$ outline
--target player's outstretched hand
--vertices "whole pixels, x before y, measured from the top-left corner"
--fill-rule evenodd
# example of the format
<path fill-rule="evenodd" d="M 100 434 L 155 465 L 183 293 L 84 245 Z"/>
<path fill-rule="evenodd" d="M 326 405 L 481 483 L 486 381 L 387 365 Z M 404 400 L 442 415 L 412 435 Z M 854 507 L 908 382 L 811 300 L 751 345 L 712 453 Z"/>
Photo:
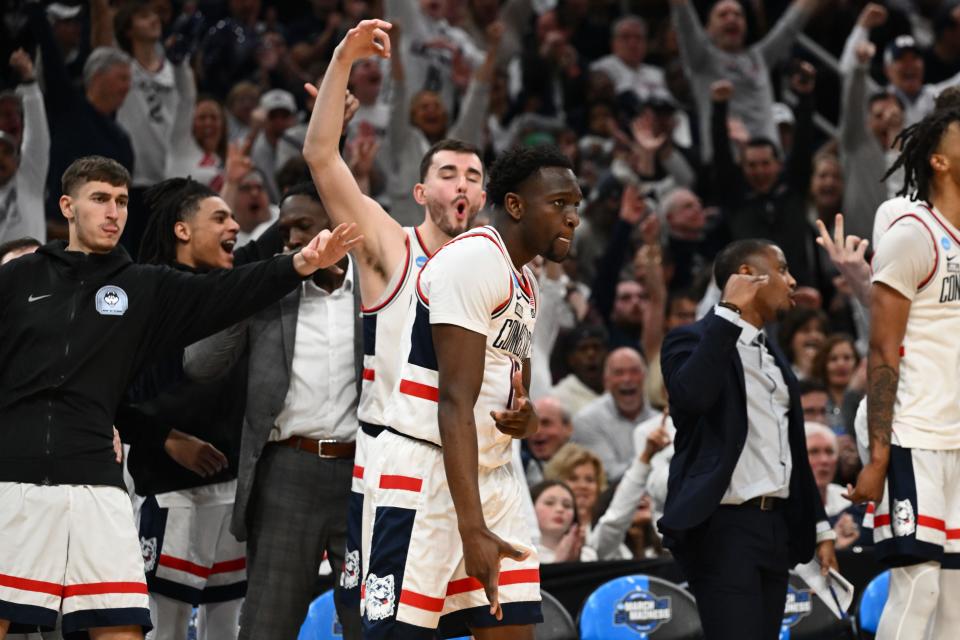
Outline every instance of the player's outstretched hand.
<path fill-rule="evenodd" d="M 333 231 L 323 230 L 294 256 L 294 267 L 301 276 L 306 277 L 319 270 L 334 266 L 352 249 L 358 245 L 363 239 L 363 235 L 355 235 L 357 225 L 353 223 L 348 224 L 344 223 L 337 226 Z"/>
<path fill-rule="evenodd" d="M 882 499 L 887 470 L 886 465 L 869 462 L 859 473 L 856 486 L 847 485 L 847 491 L 843 496 L 852 502 L 858 504 L 870 501 L 878 502 Z"/>
<path fill-rule="evenodd" d="M 390 58 L 391 44 L 388 32 L 392 27 L 391 23 L 377 19 L 359 21 L 356 27 L 349 30 L 344 38 L 337 47 L 334 53 L 335 58 L 343 61 L 352 63 L 358 60 L 374 56 Z"/>
<path fill-rule="evenodd" d="M 500 411 L 490 411 L 491 415 L 495 421 L 496 428 L 503 433 L 518 439 L 526 438 L 536 433 L 539 425 L 539 419 L 523 385 L 521 371 L 517 370 L 512 377 L 513 391 L 513 403 L 511 409 Z"/>
<path fill-rule="evenodd" d="M 500 567 L 500 559 L 505 558 L 510 558 L 519 562 L 528 557 L 529 551 L 517 549 L 512 546 L 488 529 L 484 528 L 472 534 L 462 536 L 464 554 L 465 570 L 468 576 L 473 577 L 480 581 L 483 586 L 487 598 L 490 603 L 490 613 L 498 620 L 502 620 L 503 614 L 499 599 L 498 587 Z"/>

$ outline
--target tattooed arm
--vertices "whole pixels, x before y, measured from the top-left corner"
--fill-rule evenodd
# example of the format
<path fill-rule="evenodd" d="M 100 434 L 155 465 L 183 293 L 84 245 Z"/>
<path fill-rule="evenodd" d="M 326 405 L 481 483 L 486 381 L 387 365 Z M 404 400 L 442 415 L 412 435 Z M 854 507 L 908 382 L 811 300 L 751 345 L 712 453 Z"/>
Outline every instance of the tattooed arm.
<path fill-rule="evenodd" d="M 894 406 L 898 384 L 901 346 L 905 332 L 911 301 L 896 290 L 886 284 L 875 282 L 871 289 L 871 324 L 868 360 L 867 412 L 870 447 L 870 460 L 858 476 L 856 488 L 848 486 L 848 498 L 854 502 L 879 501 L 882 497 L 889 458 Z"/>

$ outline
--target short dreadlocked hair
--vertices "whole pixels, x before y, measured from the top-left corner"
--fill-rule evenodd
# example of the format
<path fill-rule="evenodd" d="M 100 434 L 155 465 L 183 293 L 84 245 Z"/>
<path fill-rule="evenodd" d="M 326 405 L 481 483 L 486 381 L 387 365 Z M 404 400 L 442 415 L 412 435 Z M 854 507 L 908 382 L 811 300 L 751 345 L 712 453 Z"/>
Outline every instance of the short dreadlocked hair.
<path fill-rule="evenodd" d="M 929 202 L 933 170 L 930 165 L 930 157 L 935 152 L 947 129 L 954 122 L 960 122 L 960 107 L 955 106 L 936 110 L 917 123 L 901 131 L 895 139 L 892 146 L 902 148 L 901 152 L 896 161 L 884 175 L 881 180 L 885 180 L 900 168 L 904 169 L 904 184 L 897 194 Z"/>
<path fill-rule="evenodd" d="M 487 187 L 487 199 L 494 207 L 503 209 L 507 193 L 515 192 L 522 183 L 541 168 L 558 167 L 573 170 L 573 165 L 567 156 L 555 145 L 542 145 L 533 147 L 515 147 L 506 151 L 494 162 L 489 171 L 489 179 Z"/>
<path fill-rule="evenodd" d="M 179 221 L 184 221 L 196 213 L 202 201 L 210 197 L 215 197 L 219 194 L 202 183 L 188 178 L 172 178 L 158 183 L 146 190 L 144 197 L 149 218 L 144 233 L 139 253 L 140 263 L 172 265 L 176 259 L 176 237 L 174 233 L 174 225 Z"/>

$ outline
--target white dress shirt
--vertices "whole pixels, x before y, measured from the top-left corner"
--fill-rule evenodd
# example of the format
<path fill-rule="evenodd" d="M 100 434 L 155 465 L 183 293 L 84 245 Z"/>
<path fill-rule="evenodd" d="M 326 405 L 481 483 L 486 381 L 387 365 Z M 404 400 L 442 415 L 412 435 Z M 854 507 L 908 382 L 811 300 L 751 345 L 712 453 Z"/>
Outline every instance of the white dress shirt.
<path fill-rule="evenodd" d="M 269 441 L 278 441 L 297 436 L 313 439 L 354 440 L 358 427 L 356 373 L 354 358 L 354 324 L 353 268 L 352 263 L 348 268 L 342 286 L 330 293 L 317 286 L 310 278 L 302 284 L 289 386 L 284 403 L 269 437 Z"/>
<path fill-rule="evenodd" d="M 715 310 L 716 315 L 741 327 L 737 347 L 743 367 L 747 409 L 747 436 L 740 456 L 730 480 L 730 484 L 721 500 L 721 504 L 736 505 L 760 496 L 789 497 L 789 485 L 792 468 L 792 461 L 788 435 L 789 391 L 782 374 L 771 353 L 765 346 L 766 337 L 763 331 L 744 321 L 734 311 L 718 306 Z"/>

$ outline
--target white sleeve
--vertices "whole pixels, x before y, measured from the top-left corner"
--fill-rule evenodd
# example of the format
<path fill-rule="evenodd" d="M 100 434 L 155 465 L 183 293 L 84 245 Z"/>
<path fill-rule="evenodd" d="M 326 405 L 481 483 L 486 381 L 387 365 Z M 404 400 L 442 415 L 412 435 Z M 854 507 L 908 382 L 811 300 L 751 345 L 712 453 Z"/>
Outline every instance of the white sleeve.
<path fill-rule="evenodd" d="M 431 324 L 452 324 L 485 335 L 489 329 L 491 316 L 497 307 L 503 304 L 511 294 L 511 274 L 498 247 L 492 241 L 482 237 L 472 237 L 459 240 L 442 249 L 425 267 L 426 292 L 429 302 Z"/>
<path fill-rule="evenodd" d="M 918 221 L 909 218 L 897 222 L 884 234 L 873 258 L 873 273 L 872 282 L 886 284 L 894 289 L 910 300 L 914 298 L 921 284 L 925 283 L 935 267 L 935 257 L 937 250 L 930 232 Z"/>

